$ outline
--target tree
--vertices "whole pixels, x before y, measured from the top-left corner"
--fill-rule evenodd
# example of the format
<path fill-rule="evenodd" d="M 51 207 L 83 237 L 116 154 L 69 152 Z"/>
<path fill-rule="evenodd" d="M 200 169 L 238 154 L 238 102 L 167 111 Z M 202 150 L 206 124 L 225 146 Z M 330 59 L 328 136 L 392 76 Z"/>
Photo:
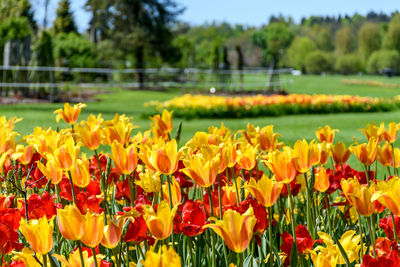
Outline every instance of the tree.
<path fill-rule="evenodd" d="M 64 33 L 77 32 L 77 29 L 73 16 L 70 6 L 70 0 L 61 0 L 59 3 L 56 13 L 56 18 L 53 25 L 53 30 L 55 34 Z"/>
<path fill-rule="evenodd" d="M 32 7 L 29 1 L 27 0 L 1 0 L 0 7 L 0 23 L 2 23 L 7 20 L 12 19 L 14 19 L 24 17 L 27 19 L 32 30 L 36 32 L 37 28 L 37 24 L 34 18 Z"/>
<path fill-rule="evenodd" d="M 304 59 L 308 54 L 316 49 L 316 46 L 314 42 L 308 37 L 297 37 L 293 42 L 289 48 L 288 51 L 288 55 L 289 61 L 291 66 L 297 69 L 299 69 L 305 72 L 305 63 Z"/>
<path fill-rule="evenodd" d="M 375 74 L 376 74 L 387 68 L 389 68 L 396 72 L 400 72 L 400 55 L 398 51 L 396 50 L 381 50 L 373 52 L 368 61 L 367 68 L 368 73 Z"/>
<path fill-rule="evenodd" d="M 340 56 L 339 56 L 336 61 L 335 68 L 336 71 L 343 74 L 352 74 L 360 72 L 362 68 L 362 64 L 361 60 L 359 56 L 355 54 L 345 54 Z"/>
<path fill-rule="evenodd" d="M 320 50 L 327 51 L 332 51 L 334 47 L 332 42 L 331 33 L 329 29 L 325 27 L 319 30 L 316 38 L 316 42 L 317 46 Z"/>
<path fill-rule="evenodd" d="M 107 6 L 108 10 L 104 12 L 107 16 L 104 23 L 108 25 L 107 33 L 105 34 L 105 38 L 110 38 L 114 43 L 114 48 L 122 51 L 125 56 L 124 61 L 131 55 L 133 55 L 135 68 L 139 70 L 136 76 L 139 87 L 143 88 L 144 79 L 145 57 L 146 53 L 155 55 L 156 54 L 167 61 L 172 61 L 177 59 L 177 55 L 176 51 L 172 45 L 173 36 L 170 29 L 171 25 L 176 22 L 178 15 L 183 11 L 174 0 L 115 0 Z M 89 1 L 86 6 L 92 10 L 93 1 Z"/>
<path fill-rule="evenodd" d="M 363 25 L 358 32 L 358 44 L 360 52 L 365 60 L 367 60 L 371 54 L 375 51 L 380 49 L 381 45 L 381 35 L 379 27 L 376 24 L 372 23 L 365 23 Z"/>
<path fill-rule="evenodd" d="M 389 24 L 387 33 L 385 34 L 384 39 L 383 46 L 384 48 L 389 50 L 394 49 L 400 52 L 400 15 L 395 15 L 392 19 Z"/>
<path fill-rule="evenodd" d="M 305 63 L 306 69 L 308 73 L 317 74 L 319 74 L 323 72 L 330 71 L 332 68 L 332 63 L 327 53 L 322 51 L 317 50 L 308 54 L 308 55 L 305 59 Z"/>
<path fill-rule="evenodd" d="M 355 48 L 355 42 L 351 28 L 349 26 L 345 26 L 340 29 L 336 32 L 335 39 L 335 47 L 338 54 L 342 54 L 351 53 Z"/>

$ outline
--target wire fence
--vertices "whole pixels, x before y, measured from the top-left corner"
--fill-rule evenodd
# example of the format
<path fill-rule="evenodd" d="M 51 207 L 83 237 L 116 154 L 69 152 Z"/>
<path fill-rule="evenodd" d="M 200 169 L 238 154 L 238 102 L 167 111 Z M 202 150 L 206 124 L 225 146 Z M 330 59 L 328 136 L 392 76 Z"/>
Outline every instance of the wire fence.
<path fill-rule="evenodd" d="M 135 69 L 89 68 L 50 67 L 46 66 L 0 66 L 0 73 L 2 73 L 2 79 L 0 83 L 1 96 L 6 96 L 12 94 L 22 94 L 27 97 L 32 96 L 42 98 L 49 98 L 51 102 L 56 98 L 59 93 L 72 88 L 78 89 L 99 88 L 115 88 L 144 89 L 179 88 L 186 92 L 196 91 L 202 92 L 211 90 L 229 93 L 230 92 L 261 92 L 267 90 L 279 90 L 294 82 L 288 74 L 292 73 L 292 69 L 285 69 L 273 70 L 265 68 L 248 68 L 241 70 L 235 70 L 183 68 L 157 68 Z M 137 82 L 137 75 L 143 76 L 143 82 Z"/>

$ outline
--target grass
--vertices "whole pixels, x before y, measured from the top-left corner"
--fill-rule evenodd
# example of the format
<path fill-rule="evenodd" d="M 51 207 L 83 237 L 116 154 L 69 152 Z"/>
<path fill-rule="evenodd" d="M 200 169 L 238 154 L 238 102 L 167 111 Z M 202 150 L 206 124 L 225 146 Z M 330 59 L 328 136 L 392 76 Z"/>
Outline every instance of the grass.
<path fill-rule="evenodd" d="M 337 135 L 337 139 L 349 144 L 353 143 L 353 137 L 364 141 L 362 133 L 357 129 L 365 127 L 369 123 L 374 122 L 378 123 L 396 121 L 400 118 L 400 111 L 381 113 L 353 113 L 310 115 L 293 115 L 277 117 L 248 118 L 244 119 L 206 119 L 183 121 L 182 141 L 187 141 L 197 131 L 206 131 L 209 126 L 219 126 L 222 122 L 233 130 L 244 129 L 249 122 L 259 126 L 274 124 L 276 132 L 280 133 L 284 142 L 291 145 L 297 140 L 303 138 L 309 140 L 315 137 L 314 131 L 320 126 L 328 125 L 341 131 Z M 129 91 L 117 89 L 112 89 L 112 93 L 98 95 L 98 101 L 87 103 L 87 108 L 83 109 L 80 119 L 86 119 L 90 113 L 102 113 L 105 119 L 111 119 L 115 113 L 124 113 L 133 118 L 133 123 L 144 130 L 149 128 L 149 120 L 141 118 L 140 114 L 148 110 L 142 104 L 151 100 L 166 100 L 180 94 L 180 90 L 174 90 L 162 92 L 144 91 Z M 340 81 L 344 79 L 358 79 L 358 76 L 311 76 L 286 77 L 294 80 L 287 89 L 292 93 L 299 93 L 348 94 L 379 97 L 377 96 L 391 97 L 400 93 L 397 89 L 373 87 L 344 85 Z M 23 117 L 23 122 L 17 123 L 16 130 L 23 135 L 32 132 L 35 126 L 48 127 L 57 127 L 53 111 L 63 106 L 60 102 L 55 104 L 32 104 L 0 106 L 0 115 Z M 370 76 L 360 78 L 371 80 L 381 80 L 392 83 L 400 83 L 400 78 L 389 78 Z M 179 120 L 175 119 L 173 125 L 178 126 Z M 64 122 L 60 122 L 59 126 L 66 126 Z"/>

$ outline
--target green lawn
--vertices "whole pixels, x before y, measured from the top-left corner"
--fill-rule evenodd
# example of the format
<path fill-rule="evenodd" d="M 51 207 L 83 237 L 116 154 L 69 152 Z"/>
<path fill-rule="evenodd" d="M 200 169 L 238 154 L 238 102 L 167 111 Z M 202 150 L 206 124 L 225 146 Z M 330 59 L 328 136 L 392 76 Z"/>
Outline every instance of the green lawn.
<path fill-rule="evenodd" d="M 368 123 L 374 122 L 378 123 L 383 122 L 398 121 L 400 117 L 400 111 L 382 113 L 358 113 L 311 115 L 294 115 L 278 117 L 270 117 L 235 119 L 207 119 L 183 121 L 183 131 L 182 140 L 186 141 L 197 131 L 205 131 L 210 126 L 219 126 L 222 122 L 233 130 L 243 129 L 249 122 L 259 126 L 274 124 L 276 131 L 282 134 L 282 140 L 289 145 L 301 138 L 310 139 L 315 138 L 315 130 L 320 126 L 329 125 L 340 130 L 336 137 L 348 144 L 353 143 L 353 136 L 362 141 L 363 135 L 358 129 L 364 127 Z M 162 92 L 144 91 L 129 91 L 117 89 L 111 89 L 112 93 L 99 95 L 99 101 L 87 103 L 88 107 L 84 109 L 81 115 L 81 119 L 87 118 L 90 113 L 102 113 L 106 119 L 112 118 L 115 113 L 123 113 L 132 117 L 134 123 L 144 129 L 149 128 L 149 121 L 140 117 L 141 113 L 147 110 L 142 103 L 152 100 L 165 100 L 180 94 L 178 90 Z M 400 89 L 344 85 L 340 81 L 344 79 L 360 78 L 356 76 L 305 76 L 295 77 L 289 76 L 288 78 L 293 79 L 293 83 L 287 88 L 290 93 L 308 93 L 351 94 L 367 96 L 380 96 L 391 97 L 400 93 Z M 56 104 L 46 104 L 12 105 L 0 106 L 0 115 L 23 117 L 23 121 L 17 124 L 16 129 L 23 135 L 31 132 L 35 126 L 50 127 L 57 127 L 53 111 L 62 106 L 61 102 Z M 400 78 L 389 79 L 384 77 L 365 76 L 361 78 L 371 80 L 382 80 L 392 83 L 400 83 Z M 174 125 L 178 124 L 180 120 L 174 120 Z M 62 122 L 60 126 L 66 126 Z"/>

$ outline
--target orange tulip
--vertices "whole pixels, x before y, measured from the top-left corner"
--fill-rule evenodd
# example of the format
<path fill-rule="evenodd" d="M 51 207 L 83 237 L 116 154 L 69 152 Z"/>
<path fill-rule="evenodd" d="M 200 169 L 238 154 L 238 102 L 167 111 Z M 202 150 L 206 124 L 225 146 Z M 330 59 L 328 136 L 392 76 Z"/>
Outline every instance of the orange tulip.
<path fill-rule="evenodd" d="M 79 187 L 83 188 L 87 186 L 90 182 L 89 162 L 87 158 L 85 153 L 83 153 L 81 159 L 77 159 L 75 163 L 71 169 L 70 173 L 73 184 Z"/>
<path fill-rule="evenodd" d="M 34 151 L 35 151 L 34 147 L 31 145 L 25 146 L 21 145 L 17 145 L 16 147 L 16 151 L 13 153 L 12 158 L 15 160 L 20 160 L 18 161 L 22 163 L 20 164 L 26 165 L 30 163 L 32 159 Z"/>
<path fill-rule="evenodd" d="M 52 184 L 57 184 L 61 181 L 63 176 L 63 172 L 62 170 L 57 164 L 52 155 L 53 154 L 47 154 L 47 160 L 46 165 L 43 164 L 39 161 L 36 162 L 39 169 L 42 173 L 44 175 L 49 179 L 51 179 Z"/>
<path fill-rule="evenodd" d="M 137 164 L 138 158 L 137 149 L 135 144 L 131 144 L 126 148 L 124 148 L 122 144 L 118 143 L 118 141 L 114 140 L 111 147 L 112 153 L 112 158 L 115 164 L 116 168 L 120 173 L 127 174 L 131 174 L 135 169 Z"/>
<path fill-rule="evenodd" d="M 67 123 L 71 125 L 75 124 L 77 121 L 82 108 L 87 106 L 86 105 L 86 104 L 81 103 L 77 104 L 72 107 L 71 107 L 69 103 L 65 103 L 64 105 L 64 109 L 58 109 L 54 111 L 54 114 L 57 114 L 56 119 L 57 122 L 59 122 L 61 118 Z"/>
<path fill-rule="evenodd" d="M 335 132 L 336 132 L 340 131 L 336 129 L 331 129 L 331 127 L 327 125 L 324 128 L 320 127 L 318 129 L 315 133 L 317 137 L 320 142 L 333 143 L 334 138 L 335 136 Z"/>
<path fill-rule="evenodd" d="M 43 218 L 31 220 L 28 223 L 24 218 L 20 222 L 20 226 L 19 230 L 28 242 L 30 246 L 36 253 L 45 254 L 49 253 L 53 247 L 53 228 L 54 230 L 53 219 L 49 220 L 45 217 L 41 217 Z"/>
<path fill-rule="evenodd" d="M 205 147 L 193 155 L 190 155 L 188 160 L 183 160 L 185 167 L 182 171 L 193 180 L 200 186 L 206 188 L 211 186 L 215 182 L 219 168 L 220 162 L 220 158 L 219 154 L 214 153 Z"/>
<path fill-rule="evenodd" d="M 237 153 L 235 145 L 230 142 L 229 143 L 225 143 L 224 145 L 220 150 L 220 161 L 218 173 L 221 173 L 225 171 L 227 167 L 228 168 L 231 168 L 236 164 L 237 160 Z"/>
<path fill-rule="evenodd" d="M 92 267 L 96 266 L 94 261 L 96 260 L 97 264 L 97 266 L 102 266 L 101 261 L 103 257 L 102 255 L 97 255 L 93 256 L 93 255 L 89 257 L 88 251 L 84 250 L 82 253 L 82 257 L 83 263 L 82 263 L 79 250 L 75 250 L 74 252 L 70 253 L 68 260 L 62 255 L 53 254 L 52 256 L 53 256 L 61 263 L 63 267 Z"/>
<path fill-rule="evenodd" d="M 393 166 L 393 155 L 394 153 L 395 163 L 395 168 L 396 168 L 400 167 L 400 149 L 396 148 L 394 148 L 394 152 L 393 153 L 392 146 L 387 142 L 381 147 L 383 148 L 378 147 L 378 151 L 377 156 L 378 161 L 383 165 L 387 167 L 389 167 Z"/>
<path fill-rule="evenodd" d="M 259 148 L 264 151 L 269 151 L 278 149 L 280 145 L 279 144 L 277 139 L 280 134 L 276 133 L 273 132 L 273 125 L 269 125 L 269 126 L 264 127 L 260 130 L 259 135 Z"/>
<path fill-rule="evenodd" d="M 174 206 L 172 210 L 167 201 L 162 201 L 158 204 L 157 211 L 150 205 L 143 205 L 144 218 L 149 230 L 154 237 L 159 240 L 164 240 L 172 234 L 173 228 L 173 220 L 178 206 Z"/>
<path fill-rule="evenodd" d="M 181 189 L 179 184 L 176 180 L 175 178 L 171 177 L 172 182 L 171 183 L 171 187 L 172 203 L 173 205 L 177 205 L 181 203 L 182 199 Z M 163 195 L 165 200 L 169 203 L 169 194 L 167 181 L 163 186 L 162 184 L 163 190 Z"/>
<path fill-rule="evenodd" d="M 351 147 L 351 150 L 356 156 L 360 161 L 362 163 L 367 166 L 371 165 L 375 160 L 377 155 L 378 149 L 378 140 L 373 137 L 369 139 L 368 143 L 359 144 L 353 147 Z"/>
<path fill-rule="evenodd" d="M 69 205 L 61 209 L 57 209 L 57 220 L 59 229 L 61 233 L 66 239 L 71 240 L 80 240 L 84 234 L 85 228 L 85 220 L 83 216 L 75 205 Z"/>
<path fill-rule="evenodd" d="M 233 251 L 237 253 L 243 252 L 248 246 L 252 238 L 253 234 L 253 229 L 257 221 L 254 215 L 253 208 L 251 207 L 242 215 L 236 211 L 231 209 L 227 210 L 223 215 L 223 221 L 212 218 L 215 223 L 207 224 L 202 227 L 205 228 L 209 228 L 213 229 L 215 233 L 222 237 L 228 247 Z"/>
<path fill-rule="evenodd" d="M 257 152 L 258 148 L 253 146 L 249 144 L 241 144 L 238 149 L 237 152 L 237 164 L 242 168 L 246 170 L 252 170 L 255 166 L 257 162 L 256 158 L 257 156 Z"/>
<path fill-rule="evenodd" d="M 63 144 L 54 151 L 53 155 L 55 160 L 57 164 L 62 170 L 67 171 L 71 170 L 71 169 L 74 165 L 79 154 L 79 150 L 80 150 L 79 146 L 75 145 L 74 140 L 70 135 L 63 143 Z"/>
<path fill-rule="evenodd" d="M 337 144 L 333 146 L 331 151 L 333 159 L 334 159 L 335 163 L 340 165 L 346 163 L 351 154 L 351 152 L 350 150 L 346 148 L 345 144 L 341 142 L 338 142 Z"/>
<path fill-rule="evenodd" d="M 159 137 L 163 138 L 164 140 L 168 140 L 170 139 L 169 135 L 172 130 L 172 113 L 174 112 L 169 112 L 168 110 L 164 109 L 162 112 L 161 116 L 158 114 L 150 118 L 153 122 L 151 125 L 154 136 L 158 138 Z"/>
<path fill-rule="evenodd" d="M 151 148 L 147 145 L 142 145 L 140 148 L 140 152 L 139 156 L 141 160 L 145 163 L 147 167 L 155 172 L 158 171 L 163 174 L 170 175 L 175 172 L 178 166 L 178 161 L 180 154 L 177 149 L 177 144 L 175 138 L 168 142 L 163 141 L 165 140 L 158 138 L 155 143 Z"/>
<path fill-rule="evenodd" d="M 276 151 L 270 152 L 267 156 L 267 160 L 263 161 L 266 165 L 275 175 L 276 181 L 282 181 L 285 183 L 289 183 L 295 179 L 297 174 L 295 160 L 293 153 L 288 147 L 285 147 L 283 151 Z"/>
<path fill-rule="evenodd" d="M 264 174 L 257 182 L 254 178 L 251 178 L 249 182 L 245 187 L 256 199 L 260 204 L 266 207 L 271 207 L 277 200 L 284 185 L 284 182 L 277 182 L 270 179 Z"/>
<path fill-rule="evenodd" d="M 111 145 L 115 140 L 119 143 L 123 145 L 125 145 L 129 142 L 130 134 L 133 128 L 135 128 L 132 123 L 131 123 L 129 118 L 124 115 L 122 115 L 116 114 L 112 121 L 106 121 L 105 124 L 104 132 L 106 137 L 106 140 L 107 144 Z"/>
<path fill-rule="evenodd" d="M 230 205 L 234 206 L 237 205 L 238 201 L 237 195 L 238 196 L 236 188 L 237 189 L 238 189 L 240 195 L 241 182 L 241 178 L 240 176 L 235 179 L 232 179 L 231 183 L 233 183 L 230 186 L 228 182 L 225 186 L 222 187 L 223 191 L 222 201 L 223 205 Z M 219 208 L 218 210 L 218 215 L 219 213 Z"/>
<path fill-rule="evenodd" d="M 301 173 L 306 173 L 311 167 L 313 165 L 319 162 L 320 160 L 320 154 L 319 150 L 318 145 L 313 142 L 315 141 L 311 141 L 309 145 L 303 138 L 303 140 L 299 140 L 295 143 L 294 148 L 294 156 L 296 157 L 295 162 L 297 171 Z"/>
<path fill-rule="evenodd" d="M 109 224 L 104 227 L 104 233 L 101 242 L 102 245 L 107 248 L 112 249 L 116 247 L 120 241 L 122 236 L 123 227 L 126 220 L 122 218 L 116 221 L 112 220 L 111 220 L 107 223 Z"/>
<path fill-rule="evenodd" d="M 400 216 L 400 178 L 396 176 L 387 181 L 378 181 L 377 186 L 377 190 L 373 196 L 373 200 L 377 199 L 381 203 L 386 207 L 394 214 L 398 216 Z"/>
<path fill-rule="evenodd" d="M 92 150 L 96 150 L 100 145 L 103 139 L 103 135 L 102 131 L 103 131 L 100 125 L 96 125 L 92 130 L 88 125 L 84 124 L 79 124 L 74 127 L 76 133 L 79 138 L 88 149 Z"/>
<path fill-rule="evenodd" d="M 320 160 L 318 164 L 323 165 L 325 165 L 327 162 L 329 158 L 332 146 L 332 144 L 324 142 L 318 144 L 318 148 L 320 152 Z"/>
<path fill-rule="evenodd" d="M 315 190 L 319 191 L 320 192 L 324 192 L 328 189 L 330 184 L 329 181 L 329 177 L 326 172 L 326 170 L 325 168 L 321 166 L 322 167 L 318 168 L 315 174 L 315 181 L 314 186 Z"/>
<path fill-rule="evenodd" d="M 82 243 L 87 246 L 93 248 L 99 245 L 103 237 L 104 223 L 104 215 L 103 213 L 99 214 L 95 214 L 91 212 L 87 212 L 85 216 L 85 228 L 83 236 L 81 238 Z"/>
<path fill-rule="evenodd" d="M 374 186 L 372 185 L 369 187 L 365 185 L 361 185 L 356 177 L 352 179 L 342 179 L 341 182 L 342 191 L 347 199 L 352 205 L 356 207 L 357 211 L 362 215 L 366 217 L 370 216 L 374 213 L 376 209 L 376 205 L 373 199 L 374 192 L 376 191 Z"/>
<path fill-rule="evenodd" d="M 384 129 L 383 134 L 384 139 L 388 142 L 390 143 L 394 143 L 397 139 L 398 130 L 400 129 L 400 125 L 399 123 L 391 122 L 390 124 L 389 122 L 388 130 Z"/>

